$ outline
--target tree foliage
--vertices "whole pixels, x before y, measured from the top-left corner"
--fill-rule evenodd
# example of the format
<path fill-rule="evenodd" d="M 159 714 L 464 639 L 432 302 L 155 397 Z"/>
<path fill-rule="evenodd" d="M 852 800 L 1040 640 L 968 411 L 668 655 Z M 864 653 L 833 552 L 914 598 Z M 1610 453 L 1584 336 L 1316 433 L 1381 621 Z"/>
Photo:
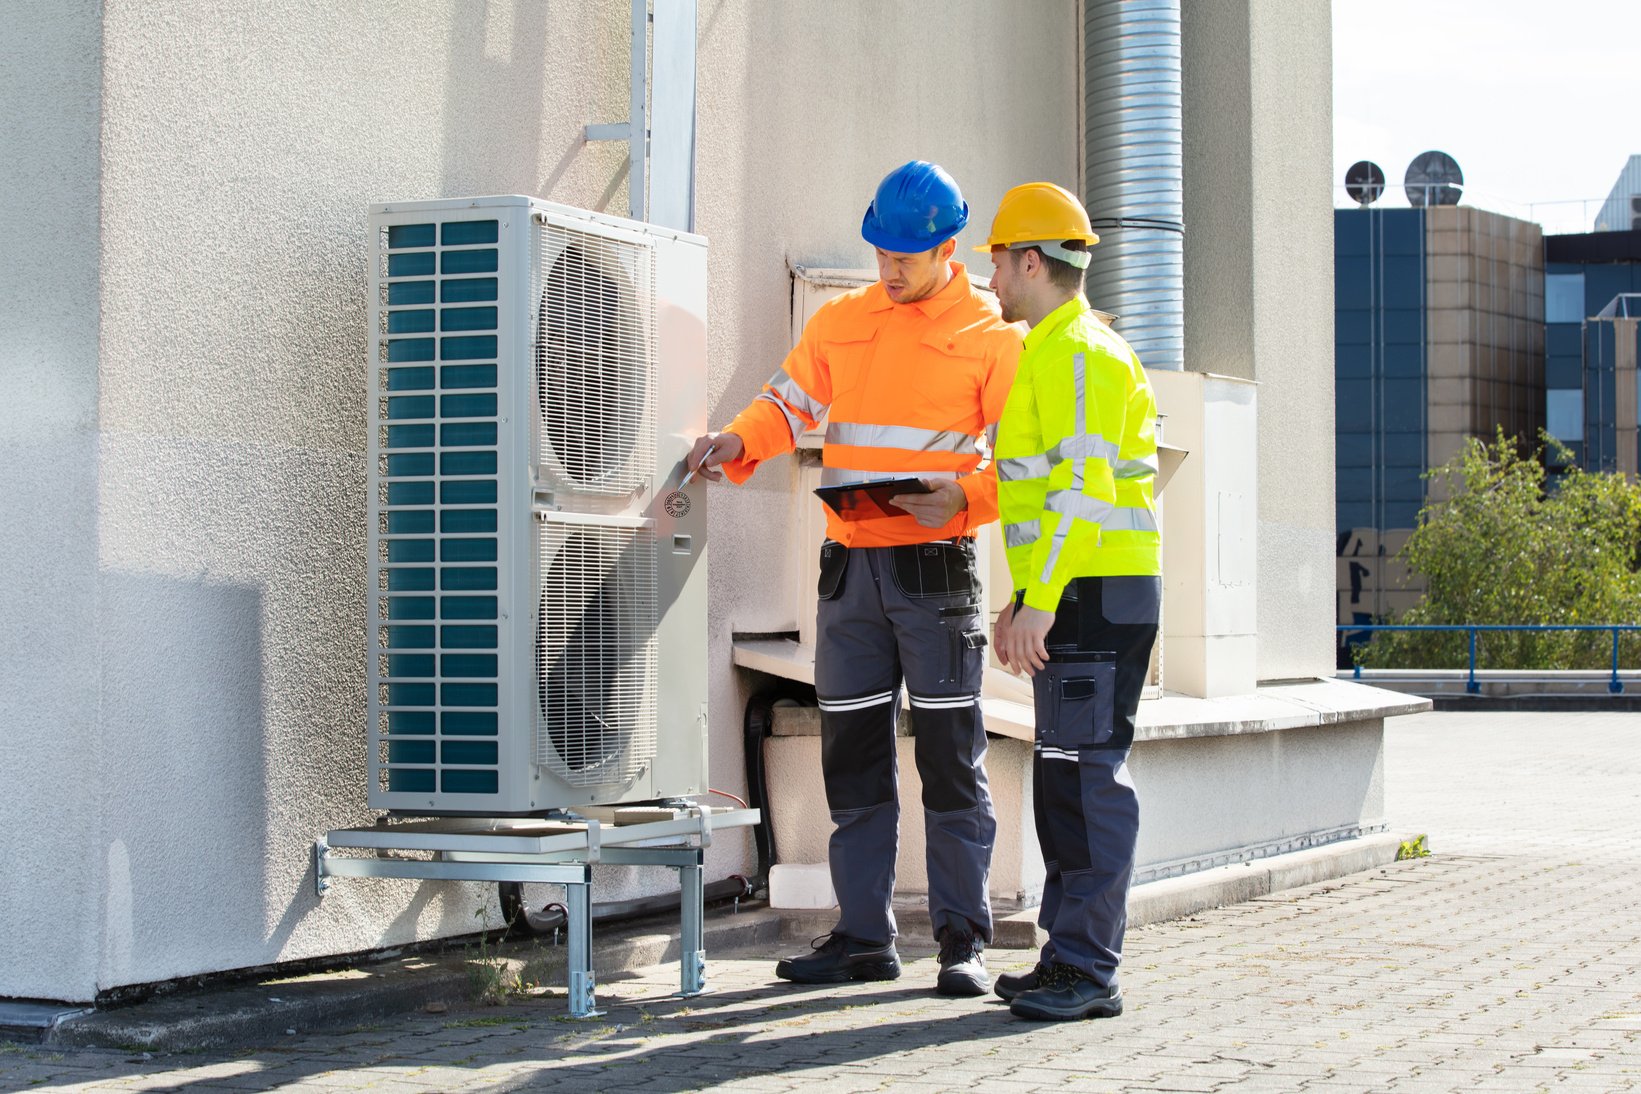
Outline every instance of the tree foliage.
<path fill-rule="evenodd" d="M 1572 468 L 1547 484 L 1542 448 L 1530 452 L 1500 430 L 1491 444 L 1473 438 L 1463 452 L 1426 476 L 1445 487 L 1446 500 L 1427 503 L 1400 556 L 1413 576 L 1422 575 L 1427 590 L 1421 602 L 1391 622 L 1417 624 L 1641 624 L 1641 486 L 1629 483 L 1622 473 L 1594 473 Z M 1478 668 L 1601 669 L 1611 664 L 1611 632 L 1482 632 L 1477 636 Z M 1358 648 L 1357 660 L 1366 667 L 1457 668 L 1468 665 L 1468 638 L 1464 632 L 1377 632 L 1372 642 Z M 1627 634 L 1621 641 L 1621 665 L 1641 665 L 1641 634 Z"/>

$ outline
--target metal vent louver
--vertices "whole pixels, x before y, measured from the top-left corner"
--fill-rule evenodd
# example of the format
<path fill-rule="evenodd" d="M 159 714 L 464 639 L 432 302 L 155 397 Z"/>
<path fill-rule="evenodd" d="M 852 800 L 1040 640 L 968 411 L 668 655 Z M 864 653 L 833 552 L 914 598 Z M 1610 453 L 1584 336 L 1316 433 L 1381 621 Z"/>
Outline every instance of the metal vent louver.
<path fill-rule="evenodd" d="M 657 613 L 655 540 L 652 532 L 639 528 L 555 522 L 548 518 L 541 525 L 542 583 L 536 649 L 539 717 L 536 760 L 572 786 L 588 786 L 634 779 L 654 760 L 656 749 L 656 633 Z"/>
<path fill-rule="evenodd" d="M 653 255 L 645 246 L 549 224 L 537 225 L 538 264 L 536 378 L 541 419 L 541 465 L 558 490 L 621 499 L 647 486 L 654 469 L 654 404 L 655 376 Z"/>

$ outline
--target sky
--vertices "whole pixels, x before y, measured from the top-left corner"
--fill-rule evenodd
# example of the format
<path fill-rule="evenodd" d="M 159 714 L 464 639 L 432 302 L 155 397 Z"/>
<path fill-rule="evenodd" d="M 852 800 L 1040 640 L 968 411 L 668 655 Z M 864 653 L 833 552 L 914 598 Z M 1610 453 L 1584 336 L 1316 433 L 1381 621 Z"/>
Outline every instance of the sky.
<path fill-rule="evenodd" d="M 1586 232 L 1631 154 L 1641 154 L 1641 4 L 1633 0 L 1332 0 L 1333 24 L 1335 206 L 1352 204 L 1342 185 L 1347 167 L 1364 158 L 1380 165 L 1388 184 L 1379 205 L 1407 206 L 1401 183 L 1408 164 L 1421 152 L 1437 148 L 1455 157 L 1465 178 L 1461 202 L 1535 221 L 1549 233 Z"/>

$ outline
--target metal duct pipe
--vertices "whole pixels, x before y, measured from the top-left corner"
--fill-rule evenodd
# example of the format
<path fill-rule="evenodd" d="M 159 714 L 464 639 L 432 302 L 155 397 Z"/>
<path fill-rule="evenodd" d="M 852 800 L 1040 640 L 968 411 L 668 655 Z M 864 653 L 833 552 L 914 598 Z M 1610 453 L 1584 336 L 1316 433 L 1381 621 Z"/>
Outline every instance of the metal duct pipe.
<path fill-rule="evenodd" d="M 1183 159 L 1181 69 L 1181 17 L 1179 0 L 1085 0 L 1085 201 L 1100 241 L 1087 277 L 1090 303 L 1119 316 L 1118 328 L 1147 367 L 1177 370 L 1184 368 L 1183 275 Z"/>

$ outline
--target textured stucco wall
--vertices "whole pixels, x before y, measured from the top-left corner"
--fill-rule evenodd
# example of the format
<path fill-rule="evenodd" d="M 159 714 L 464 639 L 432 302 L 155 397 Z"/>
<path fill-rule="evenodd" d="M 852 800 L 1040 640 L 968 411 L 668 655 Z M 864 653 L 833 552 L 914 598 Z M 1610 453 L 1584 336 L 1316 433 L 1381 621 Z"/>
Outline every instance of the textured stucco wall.
<path fill-rule="evenodd" d="M 626 114 L 627 26 L 595 6 L 393 2 L 368 5 L 221 3 L 203 20 L 196 3 L 108 2 L 104 30 L 100 552 L 106 612 L 102 636 L 108 935 L 99 987 L 365 948 L 474 929 L 489 888 L 382 881 L 339 885 L 322 903 L 313 896 L 308 844 L 323 829 L 364 820 L 363 677 L 366 206 L 370 202 L 494 192 L 538 193 L 575 206 L 625 209 L 623 146 L 583 144 L 582 125 Z"/>
<path fill-rule="evenodd" d="M 1334 668 L 1332 238 L 1331 185 L 1331 26 L 1328 6 L 1300 0 L 1200 1 L 1184 4 L 1182 15 L 1185 145 L 1187 367 L 1259 381 L 1258 677 L 1267 680 L 1328 676 Z"/>
<path fill-rule="evenodd" d="M 473 930 L 489 888 L 352 880 L 315 899 L 307 848 L 321 830 L 365 820 L 363 736 L 365 209 L 368 202 L 516 191 L 624 215 L 626 145 L 583 143 L 581 126 L 627 116 L 629 7 L 507 0 L 384 0 L 370 5 L 222 0 L 205 17 L 191 0 L 8 5 L 0 116 L 8 149 L 30 137 L 45 151 L 29 164 L 0 158 L 0 186 L 28 261 L 0 269 L 0 366 L 22 399 L 5 403 L 6 504 L 30 512 L 29 534 L 7 543 L 8 661 L 29 670 L 0 683 L 7 770 L 28 775 L 0 804 L 0 830 L 63 814 L 55 839 L 17 859 L 28 887 L 1 886 L 0 918 L 23 958 L 0 969 L 0 994 L 82 999 L 109 987 Z M 932 19 L 919 3 L 771 6 L 744 0 L 702 0 L 697 227 L 711 238 L 711 403 L 718 424 L 752 396 L 789 344 L 789 261 L 866 266 L 858 221 L 879 176 L 912 156 L 942 160 L 966 186 L 978 241 L 1003 190 L 1028 177 L 1077 182 L 1076 4 L 1063 0 L 1018 11 L 973 0 Z M 783 460 L 745 489 L 714 488 L 712 785 L 741 790 L 741 681 L 730 665 L 730 631 L 790 628 L 790 470 Z M 670 871 L 606 873 L 596 897 L 614 898 L 673 885 Z M 714 877 L 750 868 L 750 843 L 742 836 L 718 839 L 707 860 Z"/>
<path fill-rule="evenodd" d="M 0 266 L 0 528 L 0 748 L 0 914 L 6 959 L 0 962 L 0 995 L 90 995 L 98 961 L 103 870 L 98 838 L 97 587 L 95 522 L 98 276 L 99 4 L 90 0 L 12 0 L 0 20 L 0 207 L 6 219 Z"/>

